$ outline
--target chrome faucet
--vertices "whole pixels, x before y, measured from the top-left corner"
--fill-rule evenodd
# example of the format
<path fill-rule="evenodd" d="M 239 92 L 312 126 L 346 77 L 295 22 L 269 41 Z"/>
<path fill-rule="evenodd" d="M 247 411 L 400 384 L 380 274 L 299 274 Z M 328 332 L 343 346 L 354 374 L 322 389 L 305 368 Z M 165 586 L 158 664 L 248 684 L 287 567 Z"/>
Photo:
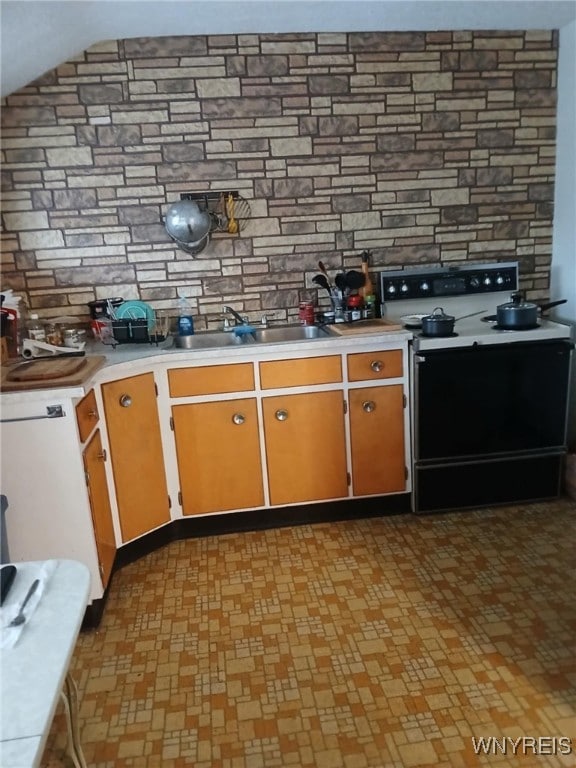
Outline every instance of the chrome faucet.
<path fill-rule="evenodd" d="M 246 325 L 247 320 L 244 318 L 230 306 L 224 306 L 223 308 L 224 312 L 230 313 L 234 318 L 236 322 L 236 325 Z"/>
<path fill-rule="evenodd" d="M 267 328 L 270 320 L 275 318 L 275 313 L 264 313 L 266 314 L 262 314 L 260 323 L 263 328 Z"/>

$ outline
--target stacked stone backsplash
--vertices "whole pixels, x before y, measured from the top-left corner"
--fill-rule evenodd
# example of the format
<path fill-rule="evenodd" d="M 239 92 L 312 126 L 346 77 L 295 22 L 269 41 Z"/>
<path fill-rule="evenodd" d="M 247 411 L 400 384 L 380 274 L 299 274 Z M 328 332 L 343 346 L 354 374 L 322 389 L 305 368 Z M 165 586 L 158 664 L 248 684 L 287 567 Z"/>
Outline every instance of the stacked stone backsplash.
<path fill-rule="evenodd" d="M 179 292 L 190 297 L 199 328 L 217 326 L 224 303 L 256 320 L 264 312 L 275 312 L 279 319 L 295 319 L 299 300 L 318 296 L 312 281 L 320 258 L 331 271 L 359 267 L 361 250 L 372 250 L 372 270 L 469 262 L 520 260 L 523 286 L 534 299 L 546 297 L 550 278 L 555 151 L 557 34 L 549 31 L 283 34 L 132 39 L 100 43 L 4 100 L 2 114 L 3 288 L 13 287 L 42 318 L 68 314 L 87 319 L 87 301 L 112 296 L 141 299 L 160 309 L 176 309 Z M 251 217 L 239 237 L 216 233 L 207 248 L 195 258 L 176 247 L 164 230 L 161 217 L 181 193 L 236 190 L 250 202 Z"/>

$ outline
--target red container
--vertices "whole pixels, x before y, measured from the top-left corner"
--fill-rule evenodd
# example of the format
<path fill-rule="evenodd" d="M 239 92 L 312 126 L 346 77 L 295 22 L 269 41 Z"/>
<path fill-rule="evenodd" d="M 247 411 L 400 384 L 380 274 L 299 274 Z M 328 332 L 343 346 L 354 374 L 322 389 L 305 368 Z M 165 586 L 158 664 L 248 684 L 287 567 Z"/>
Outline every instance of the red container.
<path fill-rule="evenodd" d="M 298 311 L 298 316 L 302 325 L 314 325 L 314 301 L 301 301 Z"/>
<path fill-rule="evenodd" d="M 347 307 L 351 309 L 354 308 L 361 308 L 363 305 L 363 298 L 357 294 L 352 294 L 347 299 Z"/>

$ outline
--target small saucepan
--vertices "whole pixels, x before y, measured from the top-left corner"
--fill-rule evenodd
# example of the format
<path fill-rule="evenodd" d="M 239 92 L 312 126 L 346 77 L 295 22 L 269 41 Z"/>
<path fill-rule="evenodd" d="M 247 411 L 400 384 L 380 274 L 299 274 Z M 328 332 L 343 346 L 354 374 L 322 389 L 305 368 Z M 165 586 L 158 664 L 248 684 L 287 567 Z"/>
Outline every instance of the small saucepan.
<path fill-rule="evenodd" d="M 559 300 L 539 305 L 535 303 L 524 300 L 522 293 L 516 292 L 511 295 L 511 301 L 497 307 L 496 319 L 498 327 L 504 330 L 526 330 L 538 326 L 538 320 L 542 311 L 545 311 L 553 307 L 566 303 L 567 299 Z"/>
<path fill-rule="evenodd" d="M 445 337 L 453 334 L 456 318 L 445 313 L 441 307 L 436 307 L 431 314 L 422 317 L 421 324 L 422 332 L 424 336 L 435 337 Z"/>
<path fill-rule="evenodd" d="M 463 319 L 476 316 L 483 313 L 483 311 L 478 311 L 456 318 L 453 316 L 445 314 L 441 307 L 437 307 L 430 315 L 423 316 L 421 321 L 422 335 L 428 337 L 447 337 L 454 334 L 454 327 L 456 322 Z"/>

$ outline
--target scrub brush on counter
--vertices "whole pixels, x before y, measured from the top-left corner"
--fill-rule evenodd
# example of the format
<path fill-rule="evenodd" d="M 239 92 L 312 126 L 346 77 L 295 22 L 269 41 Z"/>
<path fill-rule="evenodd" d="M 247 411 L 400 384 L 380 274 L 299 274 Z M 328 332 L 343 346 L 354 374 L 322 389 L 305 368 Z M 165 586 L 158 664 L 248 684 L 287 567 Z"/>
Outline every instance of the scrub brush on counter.
<path fill-rule="evenodd" d="M 248 324 L 237 326 L 234 327 L 233 331 L 236 336 L 242 336 L 254 333 L 256 330 L 254 327 Z"/>

